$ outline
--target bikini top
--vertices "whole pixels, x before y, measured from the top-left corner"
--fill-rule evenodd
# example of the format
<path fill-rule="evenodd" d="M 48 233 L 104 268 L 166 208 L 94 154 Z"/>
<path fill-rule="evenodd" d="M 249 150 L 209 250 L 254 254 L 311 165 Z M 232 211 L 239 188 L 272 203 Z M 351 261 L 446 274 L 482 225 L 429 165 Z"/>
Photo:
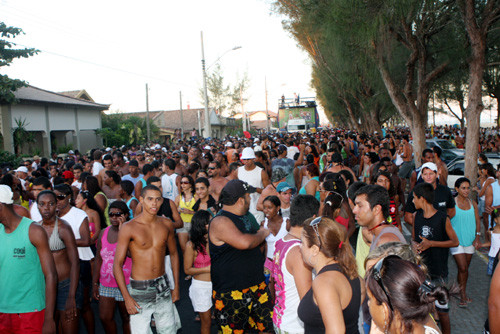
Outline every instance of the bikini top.
<path fill-rule="evenodd" d="M 194 261 L 194 267 L 197 268 L 203 268 L 209 266 L 211 263 L 211 259 L 209 255 L 207 253 L 205 246 L 202 246 L 202 251 L 199 251 Z"/>
<path fill-rule="evenodd" d="M 58 230 L 59 221 L 57 217 L 55 222 L 53 231 L 49 238 L 49 247 L 51 251 L 58 251 L 66 248 L 65 244 L 64 243 L 60 237 Z M 43 226 L 43 222 L 38 223 L 42 226 Z"/>

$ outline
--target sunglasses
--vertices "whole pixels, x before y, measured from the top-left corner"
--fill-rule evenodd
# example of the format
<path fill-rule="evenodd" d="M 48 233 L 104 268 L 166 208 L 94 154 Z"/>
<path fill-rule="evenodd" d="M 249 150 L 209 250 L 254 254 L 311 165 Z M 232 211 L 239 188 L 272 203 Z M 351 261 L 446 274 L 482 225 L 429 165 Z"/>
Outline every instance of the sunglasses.
<path fill-rule="evenodd" d="M 184 184 L 190 184 L 190 182 L 188 181 L 182 181 L 179 183 Z"/>
<path fill-rule="evenodd" d="M 395 255 L 390 255 L 388 256 L 383 258 L 378 261 L 372 268 L 373 277 L 386 295 L 387 299 L 390 309 L 394 311 L 389 295 L 386 288 L 385 287 L 382 280 L 382 271 L 384 264 L 384 260 L 390 257 L 397 258 L 401 258 Z"/>
<path fill-rule="evenodd" d="M 122 213 L 109 213 L 109 215 L 108 213 L 109 217 L 119 217 L 125 215 Z"/>
<path fill-rule="evenodd" d="M 214 170 L 217 168 L 215 167 L 208 167 L 209 170 Z"/>
<path fill-rule="evenodd" d="M 319 240 L 320 244 L 320 250 L 322 246 L 322 241 L 320 236 L 318 226 L 322 219 L 322 216 L 316 218 L 311 221 L 309 226 L 312 227 L 316 234 Z"/>
<path fill-rule="evenodd" d="M 62 194 L 60 195 L 56 195 L 57 200 L 64 200 L 70 195 L 66 195 Z"/>

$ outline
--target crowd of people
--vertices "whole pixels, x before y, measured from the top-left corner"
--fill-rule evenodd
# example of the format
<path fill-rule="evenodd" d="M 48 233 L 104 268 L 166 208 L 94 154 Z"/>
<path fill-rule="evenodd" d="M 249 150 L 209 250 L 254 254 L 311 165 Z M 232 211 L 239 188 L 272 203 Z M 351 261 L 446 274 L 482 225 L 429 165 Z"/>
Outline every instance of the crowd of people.
<path fill-rule="evenodd" d="M 95 322 L 100 320 L 106 333 L 116 333 L 115 311 L 119 312 L 123 333 L 176 333 L 182 326 L 175 303 L 180 297 L 180 278 L 190 281 L 189 296 L 202 333 L 209 333 L 214 325 L 220 333 L 360 333 L 451 333 L 450 295 L 457 295 L 459 308 L 474 302 L 467 289 L 469 266 L 475 251 L 488 249 L 489 262 L 485 282 L 492 276 L 485 331 L 500 333 L 500 269 L 496 270 L 500 246 L 500 168 L 491 165 L 481 153 L 478 184 L 472 184 L 466 176 L 458 179 L 453 190 L 447 187 L 448 172 L 439 147 L 424 150 L 421 157 L 415 157 L 408 128 L 396 128 L 363 135 L 346 129 L 325 129 L 316 133 L 272 133 L 245 137 L 175 139 L 162 145 L 109 147 L 82 154 L 73 150 L 64 155 L 26 160 L 19 166 L 3 166 L 0 186 L 0 333 L 78 333 L 81 318 L 88 333 L 95 333 Z M 465 144 L 465 132 L 452 127 L 430 128 L 427 136 L 450 140 L 459 147 Z M 500 143 L 500 135 L 490 129 L 482 131 L 481 152 L 495 152 Z M 456 261 L 457 277 L 448 277 L 448 254 Z M 98 315 L 92 311 L 91 300 L 98 301 Z"/>

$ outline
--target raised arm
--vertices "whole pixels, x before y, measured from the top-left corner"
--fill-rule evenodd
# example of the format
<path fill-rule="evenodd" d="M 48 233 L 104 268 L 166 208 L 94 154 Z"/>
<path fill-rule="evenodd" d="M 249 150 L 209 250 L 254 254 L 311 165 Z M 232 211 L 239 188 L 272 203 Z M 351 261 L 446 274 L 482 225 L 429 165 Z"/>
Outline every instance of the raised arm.
<path fill-rule="evenodd" d="M 213 219 L 210 225 L 210 231 L 209 236 L 214 244 L 219 244 L 226 243 L 235 248 L 241 250 L 252 249 L 260 245 L 270 233 L 268 229 L 261 227 L 258 232 L 254 234 L 242 233 L 229 218 L 220 216 Z"/>

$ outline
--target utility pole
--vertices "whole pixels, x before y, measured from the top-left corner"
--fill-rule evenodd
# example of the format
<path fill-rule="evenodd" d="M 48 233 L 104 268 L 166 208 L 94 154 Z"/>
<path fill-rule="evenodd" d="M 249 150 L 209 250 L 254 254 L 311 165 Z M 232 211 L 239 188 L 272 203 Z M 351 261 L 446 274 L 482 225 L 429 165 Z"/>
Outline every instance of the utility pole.
<path fill-rule="evenodd" d="M 180 111 L 181 127 L 181 137 L 183 140 L 184 136 L 184 124 L 183 117 L 182 100 L 182 93 L 180 90 L 179 94 L 180 98 Z"/>
<path fill-rule="evenodd" d="M 244 111 L 243 103 L 242 92 L 242 88 L 240 85 L 240 102 L 242 114 L 243 126 L 243 131 L 247 131 L 247 124 L 246 113 Z"/>
<path fill-rule="evenodd" d="M 205 123 L 206 135 L 202 137 L 208 138 L 206 137 L 211 137 L 211 127 L 209 111 L 208 104 L 207 81 L 204 52 L 203 36 L 203 32 L 201 30 L 201 40 L 202 62 L 203 81 L 204 91 L 205 113 Z M 200 136 L 202 136 L 201 132 L 200 131 Z"/>
<path fill-rule="evenodd" d="M 265 76 L 265 102 L 266 108 L 267 132 L 270 132 L 270 120 L 268 108 L 268 98 L 267 83 L 267 79 Z"/>
<path fill-rule="evenodd" d="M 149 99 L 148 95 L 149 89 L 148 90 L 148 85 L 146 82 L 146 116 L 147 134 L 147 141 L 149 145 L 150 139 L 150 125 L 149 108 Z"/>

